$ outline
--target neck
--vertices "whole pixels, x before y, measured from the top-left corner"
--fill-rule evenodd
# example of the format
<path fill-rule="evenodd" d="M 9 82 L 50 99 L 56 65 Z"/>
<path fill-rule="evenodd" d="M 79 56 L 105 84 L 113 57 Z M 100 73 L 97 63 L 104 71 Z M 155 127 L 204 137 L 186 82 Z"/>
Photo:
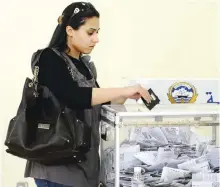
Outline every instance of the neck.
<path fill-rule="evenodd" d="M 69 49 L 66 49 L 65 52 L 72 57 L 78 59 L 79 61 L 80 53 L 79 51 L 78 51 L 72 46 L 68 44 Z"/>
<path fill-rule="evenodd" d="M 72 57 L 79 60 L 80 54 L 80 53 L 70 50 L 71 51 L 67 51 L 67 54 Z"/>

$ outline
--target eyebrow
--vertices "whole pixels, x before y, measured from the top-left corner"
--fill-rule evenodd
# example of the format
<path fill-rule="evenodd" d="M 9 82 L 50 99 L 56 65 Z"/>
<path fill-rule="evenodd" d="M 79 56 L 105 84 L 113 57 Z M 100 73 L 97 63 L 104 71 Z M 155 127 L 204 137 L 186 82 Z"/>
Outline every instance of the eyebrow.
<path fill-rule="evenodd" d="M 90 30 L 97 31 L 101 30 L 100 29 L 99 27 L 99 29 L 91 28 L 90 29 Z"/>

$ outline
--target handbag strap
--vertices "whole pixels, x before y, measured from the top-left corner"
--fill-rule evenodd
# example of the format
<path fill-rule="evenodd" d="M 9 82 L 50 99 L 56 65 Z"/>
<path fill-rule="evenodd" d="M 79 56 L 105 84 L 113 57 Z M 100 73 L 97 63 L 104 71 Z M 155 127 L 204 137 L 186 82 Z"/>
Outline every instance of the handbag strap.
<path fill-rule="evenodd" d="M 38 97 L 39 93 L 38 92 L 38 84 L 39 66 L 39 60 L 43 51 L 45 50 L 41 49 L 40 49 L 32 55 L 31 61 L 31 65 L 33 76 L 31 83 L 30 82 L 29 87 L 32 87 L 33 85 L 34 91 L 34 96 L 37 97 Z M 54 48 L 51 48 L 52 50 L 66 62 L 68 70 L 71 75 L 73 79 L 77 76 L 78 79 L 83 79 L 84 77 L 77 69 L 75 65 L 73 64 L 71 60 L 66 53 L 63 53 Z M 96 70 L 93 62 L 92 61 L 91 65 L 89 64 L 90 58 L 90 56 L 86 55 L 88 56 L 83 56 L 81 59 L 82 61 L 88 69 L 93 78 L 96 80 Z M 92 67 L 89 66 L 91 66 L 92 64 Z"/>
<path fill-rule="evenodd" d="M 53 48 L 51 49 L 66 62 L 68 69 L 70 73 L 73 78 L 77 76 L 79 78 L 77 79 L 82 79 L 86 77 L 79 72 L 74 64 L 66 53 L 58 51 L 57 49 Z M 83 56 L 80 58 L 81 60 L 87 68 L 94 79 L 96 80 L 97 75 L 95 67 L 93 62 L 90 62 L 91 57 L 88 55 L 84 56 Z"/>
<path fill-rule="evenodd" d="M 34 92 L 33 93 L 34 97 L 38 97 L 39 93 L 38 92 L 38 83 L 39 67 L 39 60 L 41 55 L 43 51 L 44 50 L 39 50 L 33 54 L 31 60 L 31 66 L 33 75 L 33 79 L 32 77 L 31 81 L 28 86 L 31 87 L 35 88 L 34 89 Z"/>
<path fill-rule="evenodd" d="M 65 53 L 61 53 L 61 52 L 54 48 L 52 48 L 53 51 L 64 60 L 66 64 L 70 74 L 74 80 L 77 75 L 78 79 L 82 79 L 83 77 L 77 70 L 76 66 L 72 63 L 70 59 Z"/>

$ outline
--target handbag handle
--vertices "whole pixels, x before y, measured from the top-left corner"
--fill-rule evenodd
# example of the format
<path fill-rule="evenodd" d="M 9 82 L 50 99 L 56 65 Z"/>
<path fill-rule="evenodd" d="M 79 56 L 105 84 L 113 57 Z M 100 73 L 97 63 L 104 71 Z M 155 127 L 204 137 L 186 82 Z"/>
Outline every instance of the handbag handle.
<path fill-rule="evenodd" d="M 38 97 L 39 95 L 37 87 L 38 89 L 38 78 L 39 70 L 39 66 L 34 66 L 34 70 L 33 77 L 31 80 L 31 81 L 28 85 L 30 88 L 33 87 L 34 91 L 33 93 L 34 97 Z"/>
<path fill-rule="evenodd" d="M 28 85 L 30 88 L 33 87 L 33 95 L 36 99 L 39 95 L 39 90 L 38 88 L 39 84 L 38 80 L 39 70 L 39 64 L 38 66 L 39 60 L 41 55 L 43 50 L 42 50 L 35 60 L 34 59 L 33 66 L 33 78 L 32 78 L 30 83 Z M 40 85 L 43 87 L 44 87 L 43 90 L 43 98 L 50 98 L 52 100 L 55 107 L 55 108 L 59 110 L 58 112 L 63 111 L 65 109 L 65 105 L 59 102 L 50 90 L 45 86 Z"/>
<path fill-rule="evenodd" d="M 39 67 L 39 60 L 41 55 L 43 51 L 44 50 L 39 50 L 33 54 L 32 58 L 32 62 L 33 78 L 32 77 L 31 81 L 28 85 L 30 88 L 33 87 L 34 91 L 33 95 L 36 97 L 40 96 L 39 95 L 38 90 L 38 85 L 39 81 L 38 83 Z M 53 48 L 51 48 L 54 52 L 60 56 L 61 56 L 57 50 Z"/>
<path fill-rule="evenodd" d="M 34 89 L 34 94 L 33 92 L 34 97 L 38 97 L 39 96 L 38 89 L 38 81 L 39 69 L 39 65 L 38 65 L 40 57 L 43 51 L 44 50 L 39 50 L 33 54 L 32 57 L 31 62 L 32 60 L 33 79 L 32 77 L 30 84 L 29 82 L 28 86 L 31 88 L 32 86 Z"/>

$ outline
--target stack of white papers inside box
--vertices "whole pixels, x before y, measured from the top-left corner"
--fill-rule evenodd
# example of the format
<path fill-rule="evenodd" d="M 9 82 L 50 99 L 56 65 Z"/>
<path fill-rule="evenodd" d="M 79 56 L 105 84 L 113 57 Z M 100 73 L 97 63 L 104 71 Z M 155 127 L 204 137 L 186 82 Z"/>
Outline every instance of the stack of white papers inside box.
<path fill-rule="evenodd" d="M 145 180 L 145 185 L 151 187 L 167 187 L 165 186 L 174 187 L 191 187 L 189 186 L 198 187 L 203 187 L 205 183 L 207 187 L 210 185 L 214 187 L 220 186 L 219 181 L 219 161 L 220 149 L 214 146 L 214 142 L 207 138 L 202 138 L 198 136 L 190 130 L 190 127 L 179 128 L 173 127 L 145 127 L 139 128 L 131 128 L 130 130 L 128 139 L 120 145 L 120 185 L 128 187 L 131 186 L 131 178 L 133 175 L 133 168 L 136 166 L 142 167 L 142 172 Z M 103 171 L 105 171 L 105 179 L 108 186 L 114 186 L 114 181 L 115 177 L 114 168 L 115 151 L 114 146 L 105 150 L 102 162 Z"/>

